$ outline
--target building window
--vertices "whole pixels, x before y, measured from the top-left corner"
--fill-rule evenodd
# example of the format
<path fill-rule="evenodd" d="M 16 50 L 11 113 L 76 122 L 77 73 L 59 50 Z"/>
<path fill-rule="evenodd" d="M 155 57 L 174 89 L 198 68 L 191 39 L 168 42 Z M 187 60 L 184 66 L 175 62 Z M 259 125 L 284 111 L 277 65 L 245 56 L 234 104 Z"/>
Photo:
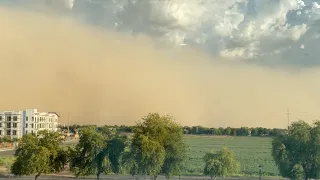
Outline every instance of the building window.
<path fill-rule="evenodd" d="M 17 135 L 17 131 L 15 130 L 13 130 L 12 133 L 13 135 Z"/>
<path fill-rule="evenodd" d="M 7 135 L 11 136 L 9 135 L 11 135 L 11 130 L 7 130 Z"/>
<path fill-rule="evenodd" d="M 2 130 L 0 130 L 0 135 L 2 135 Z"/>
<path fill-rule="evenodd" d="M 13 116 L 13 121 L 17 121 L 17 116 Z"/>
<path fill-rule="evenodd" d="M 0 121 L 2 121 L 2 116 L 0 116 Z"/>
<path fill-rule="evenodd" d="M 26 121 L 28 121 L 28 116 L 26 116 Z"/>
<path fill-rule="evenodd" d="M 26 134 L 28 134 L 28 131 L 26 131 Z"/>
<path fill-rule="evenodd" d="M 2 123 L 0 123 L 0 127 L 2 127 Z"/>
<path fill-rule="evenodd" d="M 26 123 L 26 128 L 28 128 L 28 123 Z"/>
<path fill-rule="evenodd" d="M 13 128 L 17 128 L 17 123 L 13 123 Z"/>
<path fill-rule="evenodd" d="M 32 121 L 34 121 L 34 117 L 32 117 Z"/>
<path fill-rule="evenodd" d="M 34 128 L 34 124 L 31 124 L 31 128 Z"/>
<path fill-rule="evenodd" d="M 11 128 L 11 123 L 7 123 L 7 128 Z"/>
<path fill-rule="evenodd" d="M 11 116 L 7 116 L 7 121 L 11 121 Z"/>

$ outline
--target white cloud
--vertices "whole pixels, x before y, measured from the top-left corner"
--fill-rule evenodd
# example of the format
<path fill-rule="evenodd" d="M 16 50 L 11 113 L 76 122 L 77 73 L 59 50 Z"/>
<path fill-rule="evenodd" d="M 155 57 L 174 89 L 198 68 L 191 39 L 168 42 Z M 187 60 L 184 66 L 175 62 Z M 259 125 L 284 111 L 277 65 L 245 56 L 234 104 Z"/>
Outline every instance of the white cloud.
<path fill-rule="evenodd" d="M 320 6 L 316 0 L 282 0 L 278 1 L 266 0 L 166 0 L 135 1 L 133 0 L 115 0 L 111 1 L 99 0 L 64 0 L 66 7 L 72 9 L 72 15 L 88 23 L 112 28 L 121 31 L 146 34 L 152 36 L 156 40 L 179 45 L 185 43 L 193 47 L 202 49 L 211 53 L 225 57 L 229 57 L 245 59 L 258 59 L 264 61 L 269 61 L 263 56 L 272 54 L 275 55 L 282 55 L 289 51 L 293 51 L 296 49 L 288 47 L 295 43 L 306 44 L 311 43 L 316 40 L 317 34 L 320 27 L 315 25 L 316 21 L 320 19 Z M 23 0 L 15 0 L 18 2 L 23 3 Z M 307 40 L 311 42 L 299 42 Z M 282 59 L 289 58 L 284 56 Z M 308 52 L 312 54 L 316 52 Z"/>

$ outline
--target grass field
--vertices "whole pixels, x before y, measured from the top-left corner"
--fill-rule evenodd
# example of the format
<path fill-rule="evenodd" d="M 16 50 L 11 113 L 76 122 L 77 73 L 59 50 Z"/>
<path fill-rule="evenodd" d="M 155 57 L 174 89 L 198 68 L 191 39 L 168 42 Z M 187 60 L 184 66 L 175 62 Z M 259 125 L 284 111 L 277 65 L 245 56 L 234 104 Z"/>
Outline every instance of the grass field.
<path fill-rule="evenodd" d="M 262 165 L 263 167 L 263 172 L 264 176 L 278 176 L 279 174 L 278 170 L 272 158 L 271 153 L 271 143 L 272 139 L 265 137 L 235 137 L 213 136 L 185 136 L 185 140 L 190 149 L 188 153 L 188 159 L 186 163 L 186 170 L 181 174 L 188 175 L 202 175 L 204 164 L 202 158 L 206 152 L 214 150 L 219 150 L 225 146 L 231 149 L 235 154 L 237 159 L 240 163 L 241 167 L 240 175 L 246 176 L 257 175 L 259 171 L 257 166 Z M 10 167 L 13 160 L 13 156 L 0 156 L 0 167 Z M 66 144 L 65 147 L 75 145 L 73 144 Z"/>
<path fill-rule="evenodd" d="M 265 137 L 231 137 L 197 136 L 186 136 L 185 138 L 186 142 L 189 146 L 190 150 L 188 154 L 189 159 L 187 160 L 186 167 L 186 174 L 201 175 L 203 170 L 204 164 L 202 158 L 206 152 L 214 150 L 219 150 L 225 146 L 229 148 L 234 152 L 237 159 L 240 163 L 241 167 L 241 175 L 258 175 L 259 171 L 258 166 L 262 164 L 263 168 L 262 171 L 265 176 L 278 176 L 279 172 L 272 158 L 271 151 L 271 145 L 272 139 Z"/>

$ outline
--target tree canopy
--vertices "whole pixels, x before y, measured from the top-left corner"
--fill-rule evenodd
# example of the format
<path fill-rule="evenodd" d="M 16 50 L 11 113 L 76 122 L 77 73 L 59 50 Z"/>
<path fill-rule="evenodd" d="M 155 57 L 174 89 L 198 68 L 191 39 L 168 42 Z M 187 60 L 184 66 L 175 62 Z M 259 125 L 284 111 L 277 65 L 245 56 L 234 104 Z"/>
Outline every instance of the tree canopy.
<path fill-rule="evenodd" d="M 203 158 L 203 159 L 205 163 L 204 171 L 204 175 L 210 176 L 211 178 L 222 177 L 238 172 L 240 166 L 235 157 L 234 153 L 226 147 L 224 147 L 224 148 L 217 152 L 207 152 Z"/>
<path fill-rule="evenodd" d="M 87 176 L 95 174 L 99 180 L 101 174 L 103 173 L 107 174 L 111 171 L 115 173 L 119 173 L 120 169 L 120 159 L 125 148 L 125 138 L 111 132 L 106 129 L 100 131 L 95 127 L 92 126 L 81 129 L 80 138 L 79 142 L 75 148 L 71 150 L 70 169 L 76 177 L 83 176 Z"/>
<path fill-rule="evenodd" d="M 138 122 L 134 129 L 134 133 L 131 146 L 127 156 L 127 164 L 131 164 L 130 168 L 130 173 L 133 175 L 152 175 L 156 179 L 159 173 L 164 174 L 168 178 L 174 175 L 179 175 L 186 153 L 186 146 L 183 140 L 183 130 L 181 126 L 173 120 L 172 116 L 161 116 L 157 113 L 152 113 L 142 119 L 142 122 Z"/>
<path fill-rule="evenodd" d="M 30 134 L 25 135 L 20 139 L 18 147 L 16 151 L 15 150 L 15 155 L 16 159 L 11 168 L 11 172 L 15 175 L 19 176 L 28 175 L 35 175 L 35 180 L 42 174 L 54 173 L 59 172 L 63 170 L 64 166 L 67 162 L 68 158 L 67 152 L 59 146 L 62 140 L 59 134 L 54 132 L 44 131 L 39 131 L 37 136 Z"/>
<path fill-rule="evenodd" d="M 280 172 L 282 176 L 294 179 L 302 179 L 317 178 L 319 177 L 320 167 L 320 122 L 318 121 L 314 122 L 312 126 L 303 121 L 299 121 L 291 124 L 289 128 L 288 133 L 279 135 L 274 138 L 272 145 L 272 154 L 275 161 L 279 168 Z"/>

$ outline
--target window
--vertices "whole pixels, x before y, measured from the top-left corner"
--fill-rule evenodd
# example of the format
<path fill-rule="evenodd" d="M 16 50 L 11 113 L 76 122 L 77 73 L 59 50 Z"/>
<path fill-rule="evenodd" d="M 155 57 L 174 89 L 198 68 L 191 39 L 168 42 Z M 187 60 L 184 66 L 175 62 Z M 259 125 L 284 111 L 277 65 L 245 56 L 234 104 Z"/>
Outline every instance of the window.
<path fill-rule="evenodd" d="M 28 128 L 28 123 L 26 123 L 26 128 Z"/>
<path fill-rule="evenodd" d="M 13 123 L 13 128 L 17 128 L 17 123 Z"/>
<path fill-rule="evenodd" d="M 26 134 L 28 134 L 28 131 L 26 131 Z"/>
<path fill-rule="evenodd" d="M 11 121 L 11 116 L 7 116 L 7 121 Z"/>
<path fill-rule="evenodd" d="M 2 131 L 0 129 L 0 135 L 2 135 Z"/>
<path fill-rule="evenodd" d="M 28 116 L 26 116 L 26 121 L 28 121 Z"/>
<path fill-rule="evenodd" d="M 7 123 L 7 128 L 11 128 L 11 123 Z"/>
<path fill-rule="evenodd" d="M 2 116 L 0 116 L 0 121 L 2 121 Z"/>
<path fill-rule="evenodd" d="M 17 116 L 13 116 L 13 121 L 17 121 Z"/>
<path fill-rule="evenodd" d="M 34 128 L 34 124 L 31 124 L 31 128 Z"/>
<path fill-rule="evenodd" d="M 32 117 L 32 121 L 34 121 L 34 117 Z"/>
<path fill-rule="evenodd" d="M 0 127 L 2 127 L 2 123 L 0 123 Z"/>
<path fill-rule="evenodd" d="M 11 130 L 7 130 L 7 135 L 11 135 Z"/>
<path fill-rule="evenodd" d="M 15 130 L 13 130 L 12 133 L 13 135 L 17 135 L 17 131 Z"/>

